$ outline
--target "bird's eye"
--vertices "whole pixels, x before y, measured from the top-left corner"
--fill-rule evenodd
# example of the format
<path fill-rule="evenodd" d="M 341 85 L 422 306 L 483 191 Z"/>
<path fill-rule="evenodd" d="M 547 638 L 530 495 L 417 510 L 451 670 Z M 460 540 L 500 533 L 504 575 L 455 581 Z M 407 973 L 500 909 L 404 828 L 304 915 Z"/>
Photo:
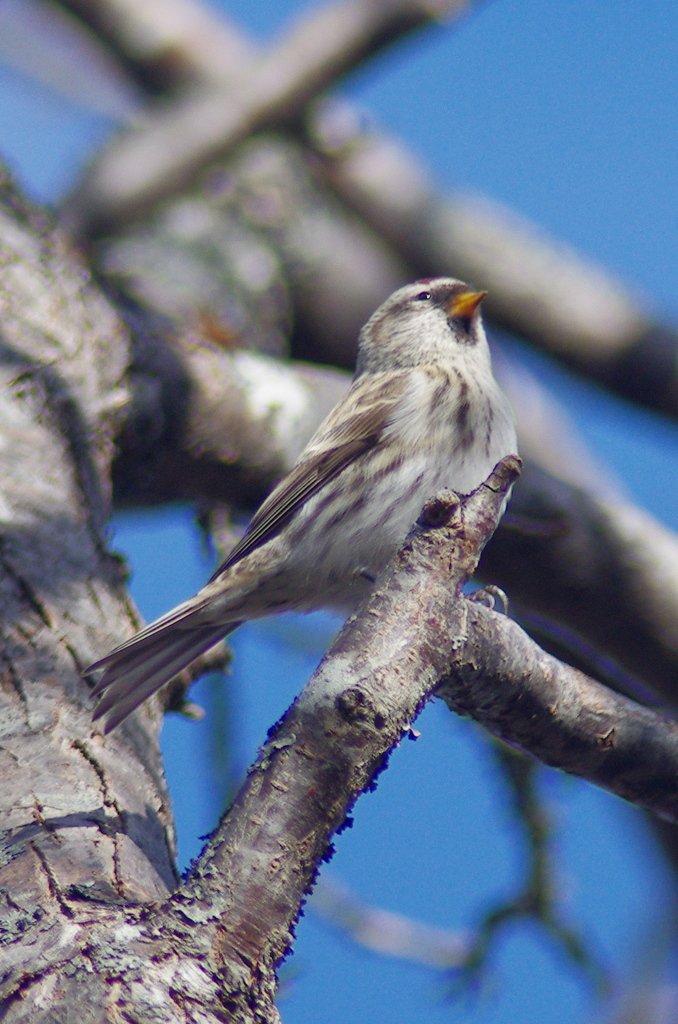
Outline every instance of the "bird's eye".
<path fill-rule="evenodd" d="M 428 291 L 421 291 L 415 298 L 416 301 L 423 301 L 427 300 L 431 298 L 431 293 Z"/>

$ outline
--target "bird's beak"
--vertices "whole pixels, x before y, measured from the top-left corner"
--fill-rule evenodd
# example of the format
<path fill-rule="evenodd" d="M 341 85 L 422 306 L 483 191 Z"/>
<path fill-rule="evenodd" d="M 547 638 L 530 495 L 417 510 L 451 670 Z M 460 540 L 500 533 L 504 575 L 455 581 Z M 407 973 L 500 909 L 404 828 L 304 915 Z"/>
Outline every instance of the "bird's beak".
<path fill-rule="evenodd" d="M 447 314 L 452 317 L 466 318 L 470 319 L 476 311 L 479 305 L 488 292 L 479 290 L 478 292 L 468 291 L 454 296 L 449 302 L 446 307 Z"/>

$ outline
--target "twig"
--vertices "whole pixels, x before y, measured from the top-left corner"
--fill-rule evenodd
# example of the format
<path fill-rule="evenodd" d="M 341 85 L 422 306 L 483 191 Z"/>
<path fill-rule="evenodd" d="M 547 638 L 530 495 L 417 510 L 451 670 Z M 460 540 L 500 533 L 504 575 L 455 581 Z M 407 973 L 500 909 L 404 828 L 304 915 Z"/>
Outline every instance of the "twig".
<path fill-rule="evenodd" d="M 323 874 L 316 885 L 309 906 L 331 926 L 337 929 L 356 944 L 377 954 L 389 956 L 441 970 L 449 970 L 465 962 L 472 936 L 426 925 L 419 921 L 363 903 L 345 886 L 329 879 Z"/>
<path fill-rule="evenodd" d="M 553 853 L 550 848 L 551 826 L 546 809 L 538 793 L 536 783 L 538 763 L 501 742 L 494 741 L 494 751 L 513 798 L 514 814 L 523 830 L 528 848 L 528 868 L 523 888 L 513 898 L 488 911 L 468 946 L 465 957 L 456 968 L 453 993 L 483 980 L 490 951 L 503 925 L 520 918 L 531 918 L 545 930 L 571 961 L 583 971 L 599 992 L 604 993 L 610 985 L 607 973 L 579 934 L 564 921 L 558 904 L 552 866 Z"/>

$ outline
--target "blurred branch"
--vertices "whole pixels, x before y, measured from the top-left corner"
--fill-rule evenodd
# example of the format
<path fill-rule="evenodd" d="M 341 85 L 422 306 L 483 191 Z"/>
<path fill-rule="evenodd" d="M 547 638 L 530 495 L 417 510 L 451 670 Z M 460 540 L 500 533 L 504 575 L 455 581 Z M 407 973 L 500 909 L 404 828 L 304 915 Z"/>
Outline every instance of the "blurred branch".
<path fill-rule="evenodd" d="M 557 901 L 550 846 L 551 826 L 544 804 L 537 791 L 538 763 L 500 741 L 492 740 L 492 747 L 511 793 L 515 816 L 524 833 L 528 849 L 528 869 L 524 887 L 516 896 L 489 911 L 474 931 L 456 932 L 431 927 L 413 919 L 362 903 L 347 887 L 322 873 L 308 906 L 357 945 L 375 953 L 394 957 L 453 973 L 453 993 L 461 992 L 468 986 L 475 987 L 487 973 L 490 952 L 504 925 L 518 918 L 530 918 L 546 930 L 552 939 L 601 991 L 607 987 L 606 973 L 597 962 L 581 937 L 562 920 Z"/>
<path fill-rule="evenodd" d="M 657 325 L 641 301 L 598 266 L 578 255 L 571 247 L 551 239 L 526 220 L 483 197 L 440 195 L 421 166 L 400 144 L 366 127 L 366 121 L 348 106 L 334 101 L 316 106 L 309 119 L 310 138 L 327 159 L 324 172 L 339 192 L 423 274 L 453 273 L 489 290 L 484 309 L 495 324 L 525 337 L 631 399 L 678 415 L 678 335 L 672 327 Z"/>
<path fill-rule="evenodd" d="M 338 192 L 422 274 L 451 273 L 489 289 L 486 307 L 490 318 L 499 325 L 524 336 L 632 400 L 678 416 L 678 335 L 674 327 L 658 322 L 640 299 L 600 268 L 561 243 L 550 239 L 527 221 L 487 200 L 457 195 L 448 198 L 437 191 L 422 168 L 402 146 L 382 134 L 366 128 L 365 118 L 343 102 L 317 103 L 308 117 L 308 139 L 321 155 L 324 172 Z M 188 0 L 172 0 L 188 24 L 193 11 L 204 32 L 211 18 L 213 44 L 203 62 L 188 30 L 185 50 L 173 39 L 182 55 L 178 63 L 192 83 L 211 83 L 219 75 L 213 53 L 223 46 L 223 84 L 230 88 L 254 49 L 232 25 Z M 154 36 L 147 23 L 159 21 L 153 6 L 142 19 L 125 0 L 102 0 L 98 3 L 64 0 L 73 9 L 89 8 L 88 19 L 97 23 L 114 47 L 128 56 L 135 48 L 128 42 L 131 35 Z M 155 39 L 162 37 L 162 26 L 155 24 Z M 163 47 L 157 44 L 157 59 L 162 60 Z M 177 71 L 174 81 L 186 79 Z"/>
<path fill-rule="evenodd" d="M 232 660 L 231 651 L 223 641 L 200 656 L 185 669 L 164 686 L 159 693 L 160 702 L 164 712 L 175 712 L 195 721 L 201 721 L 205 714 L 204 709 L 187 699 L 188 692 L 192 684 L 205 675 L 213 673 L 225 673 Z"/>
<path fill-rule="evenodd" d="M 429 926 L 400 914 L 362 903 L 347 887 L 327 878 L 323 873 L 316 885 L 309 906 L 332 927 L 338 930 L 356 944 L 376 954 L 389 956 L 441 970 L 449 970 L 465 961 L 471 936 Z"/>
<path fill-rule="evenodd" d="M 131 309 L 126 311 L 133 338 L 133 361 L 128 372 L 129 403 L 124 410 L 113 473 L 115 501 L 119 505 L 143 505 L 183 499 L 225 501 L 241 508 L 256 505 L 273 484 L 291 468 L 311 434 L 348 388 L 347 374 L 304 364 L 289 365 L 254 352 L 225 348 L 196 332 L 180 335 L 165 321 Z"/>
<path fill-rule="evenodd" d="M 225 85 L 233 84 L 256 55 L 256 47 L 233 28 L 224 13 L 198 0 L 144 0 L 143 4 L 134 0 L 65 0 L 62 4 L 75 14 L 95 33 L 110 44 L 124 63 L 131 77 L 145 90 L 151 93 L 176 92 L 185 87 L 214 84 Z"/>
<path fill-rule="evenodd" d="M 374 53 L 406 33 L 444 15 L 466 7 L 468 0 L 345 0 L 306 15 L 305 19 L 269 52 L 253 62 L 237 84 L 216 87 L 174 102 L 166 111 L 146 116 L 143 124 L 117 138 L 98 159 L 64 209 L 64 224 L 73 234 L 83 236 L 104 225 L 120 225 L 159 200 L 188 185 L 207 163 L 264 126 L 290 122 L 299 116 L 310 100 Z"/>
<path fill-rule="evenodd" d="M 278 355 L 287 354 L 291 343 L 299 357 L 352 366 L 359 329 L 384 298 L 412 276 L 389 246 L 319 180 L 300 144 L 271 133 L 247 140 L 232 155 L 212 168 L 201 187 L 191 194 L 168 200 L 148 219 L 98 241 L 94 254 L 99 272 L 139 302 L 180 323 L 212 323 L 230 344 Z"/>
<path fill-rule="evenodd" d="M 164 949 L 166 974 L 184 951 L 186 922 L 201 921 L 201 952 L 218 958 L 225 976 L 231 981 L 232 1017 L 249 1021 L 256 1016 L 249 1008 L 256 1003 L 262 1020 L 274 1015 L 266 1007 L 273 993 L 271 971 L 287 951 L 303 897 L 313 883 L 319 863 L 331 855 L 330 840 L 361 793 L 373 786 L 388 757 L 424 704 L 447 662 L 448 611 L 454 621 L 462 586 L 474 570 L 479 551 L 495 527 L 506 492 L 518 473 L 518 459 L 508 458 L 472 496 L 461 501 L 448 491 L 426 504 L 419 525 L 360 612 L 349 620 L 313 677 L 269 737 L 238 796 L 183 885 L 164 906 L 146 916 L 137 951 L 152 944 L 159 928 L 169 941 Z"/>
<path fill-rule="evenodd" d="M 453 991 L 482 980 L 492 946 L 503 926 L 511 921 L 522 918 L 530 918 L 547 931 L 553 941 L 588 977 L 602 994 L 610 984 L 606 973 L 584 941 L 563 919 L 557 902 L 550 845 L 551 826 L 546 810 L 537 790 L 538 763 L 503 743 L 494 741 L 494 751 L 511 792 L 515 815 L 524 833 L 528 848 L 528 871 L 523 889 L 511 900 L 496 907 L 487 913 L 457 970 Z"/>
<path fill-rule="evenodd" d="M 144 97 L 106 45 L 90 31 L 62 5 L 50 0 L 4 0 L 0 5 L 0 58 L 20 71 L 46 86 L 72 102 L 87 106 L 89 110 L 115 121 L 128 121 L 141 106 Z"/>

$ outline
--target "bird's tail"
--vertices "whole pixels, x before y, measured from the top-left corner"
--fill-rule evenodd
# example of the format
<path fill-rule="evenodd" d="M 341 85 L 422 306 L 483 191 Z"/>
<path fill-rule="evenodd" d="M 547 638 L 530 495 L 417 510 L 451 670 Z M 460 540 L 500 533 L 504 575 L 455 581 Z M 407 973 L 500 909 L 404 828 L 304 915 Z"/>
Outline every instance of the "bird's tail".
<path fill-rule="evenodd" d="M 85 677 L 104 670 L 92 692 L 94 696 L 101 696 L 93 716 L 95 720 L 107 714 L 105 733 L 110 732 L 141 703 L 190 664 L 194 660 L 235 629 L 240 623 L 221 624 L 217 626 L 187 626 L 184 616 L 171 615 L 152 624 L 134 637 L 85 670 Z"/>

